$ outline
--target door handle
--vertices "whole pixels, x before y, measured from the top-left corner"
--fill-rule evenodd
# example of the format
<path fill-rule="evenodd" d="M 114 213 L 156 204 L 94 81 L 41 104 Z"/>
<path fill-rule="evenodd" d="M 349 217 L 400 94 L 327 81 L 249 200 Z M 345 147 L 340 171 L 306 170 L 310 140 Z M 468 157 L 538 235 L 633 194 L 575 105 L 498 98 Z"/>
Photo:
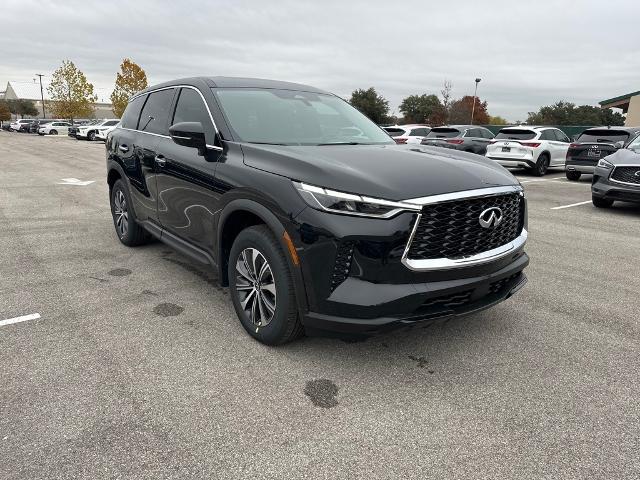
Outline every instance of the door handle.
<path fill-rule="evenodd" d="M 161 167 L 165 166 L 166 162 L 166 160 L 164 156 L 160 154 L 159 154 L 154 157 L 154 159 L 155 163 L 159 166 Z"/>
<path fill-rule="evenodd" d="M 129 151 L 129 147 L 126 145 L 121 145 L 118 147 L 121 152 L 125 153 Z"/>

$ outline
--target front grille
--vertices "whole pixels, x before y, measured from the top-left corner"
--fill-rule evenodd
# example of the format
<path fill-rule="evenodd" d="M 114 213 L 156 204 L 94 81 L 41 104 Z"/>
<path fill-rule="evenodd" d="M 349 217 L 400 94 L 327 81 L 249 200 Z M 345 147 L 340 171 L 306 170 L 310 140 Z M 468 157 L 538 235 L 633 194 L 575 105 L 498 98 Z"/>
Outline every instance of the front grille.
<path fill-rule="evenodd" d="M 355 243 L 351 241 L 340 242 L 337 251 L 331 278 L 331 289 L 332 291 L 348 277 L 350 271 Z"/>
<path fill-rule="evenodd" d="M 625 167 L 616 167 L 611 175 L 611 179 L 618 181 L 632 184 L 636 184 L 640 185 L 640 164 L 639 166 Z"/>
<path fill-rule="evenodd" d="M 516 239 L 521 232 L 524 225 L 524 200 L 520 193 L 512 193 L 451 201 L 424 206 L 407 257 L 413 260 L 422 260 L 447 258 L 452 260 L 461 259 L 482 253 L 502 246 Z M 499 207 L 502 211 L 502 221 L 497 227 L 485 228 L 480 225 L 479 218 L 481 213 L 491 207 Z"/>
<path fill-rule="evenodd" d="M 509 285 L 519 276 L 521 275 L 521 271 L 517 273 L 510 276 L 494 282 L 490 284 L 489 291 L 490 293 L 495 294 L 500 293 Z"/>

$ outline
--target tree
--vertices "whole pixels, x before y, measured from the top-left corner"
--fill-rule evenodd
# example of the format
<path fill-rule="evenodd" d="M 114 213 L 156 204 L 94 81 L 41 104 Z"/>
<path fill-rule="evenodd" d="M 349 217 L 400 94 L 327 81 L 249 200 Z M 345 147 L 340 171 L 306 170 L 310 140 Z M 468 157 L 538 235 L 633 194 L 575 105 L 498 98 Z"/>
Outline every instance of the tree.
<path fill-rule="evenodd" d="M 11 114 L 18 116 L 19 114 L 23 119 L 25 115 L 30 116 L 35 116 L 38 114 L 38 110 L 35 106 L 34 102 L 30 100 L 22 99 L 9 99 L 4 101 Z"/>
<path fill-rule="evenodd" d="M 482 102 L 480 98 L 475 97 L 475 110 L 473 106 L 474 100 L 474 96 L 465 96 L 460 99 L 453 101 L 451 105 L 449 116 L 449 123 L 454 124 L 466 124 L 471 122 L 472 109 L 474 109 L 473 118 L 473 124 L 488 124 L 489 120 L 489 116 L 487 110 L 487 101 Z"/>
<path fill-rule="evenodd" d="M 7 102 L 4 101 L 0 101 L 0 123 L 4 121 L 7 121 L 11 120 L 11 115 L 12 113 Z"/>
<path fill-rule="evenodd" d="M 614 112 L 610 109 L 603 109 L 598 107 L 586 105 L 577 106 L 573 103 L 564 101 L 559 101 L 552 105 L 541 107 L 538 112 L 529 112 L 527 120 L 527 124 L 556 125 L 603 125 L 620 126 L 624 125 L 624 116 L 617 112 Z"/>
<path fill-rule="evenodd" d="M 441 123 L 445 124 L 448 122 L 449 112 L 451 105 L 451 99 L 452 83 L 449 79 L 444 81 L 443 89 L 441 90 L 443 111 L 444 115 L 443 122 Z"/>
<path fill-rule="evenodd" d="M 129 98 L 136 93 L 144 89 L 148 86 L 147 77 L 145 71 L 138 65 L 126 57 L 120 66 L 120 72 L 117 73 L 114 90 L 110 97 L 112 102 L 114 114 L 120 119 L 127 105 Z"/>
<path fill-rule="evenodd" d="M 53 73 L 52 80 L 48 88 L 48 91 L 52 98 L 50 107 L 55 117 L 72 119 L 80 117 L 91 117 L 94 111 L 94 107 L 97 97 L 94 93 L 94 88 L 92 84 L 88 82 L 83 72 L 78 69 L 70 60 L 64 60 L 61 66 Z"/>
<path fill-rule="evenodd" d="M 378 125 L 386 122 L 389 109 L 389 105 L 387 100 L 376 92 L 375 88 L 371 87 L 366 90 L 362 89 L 358 89 L 353 92 L 349 103 L 360 111 Z"/>
<path fill-rule="evenodd" d="M 502 117 L 500 116 L 489 116 L 489 124 L 492 125 L 508 125 L 508 121 Z"/>
<path fill-rule="evenodd" d="M 426 123 L 436 125 L 443 123 L 444 119 L 444 108 L 438 97 L 434 95 L 421 94 L 423 95 L 411 95 L 403 99 L 398 110 L 402 112 L 407 123 Z"/>

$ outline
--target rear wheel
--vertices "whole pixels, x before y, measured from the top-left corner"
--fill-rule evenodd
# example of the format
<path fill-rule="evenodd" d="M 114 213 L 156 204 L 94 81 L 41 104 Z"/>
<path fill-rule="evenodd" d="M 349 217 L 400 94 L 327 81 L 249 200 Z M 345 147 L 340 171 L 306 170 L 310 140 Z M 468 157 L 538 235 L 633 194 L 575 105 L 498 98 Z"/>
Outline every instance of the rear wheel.
<path fill-rule="evenodd" d="M 541 176 L 545 175 L 548 169 L 550 162 L 550 156 L 546 153 L 542 153 L 538 158 L 536 165 L 532 169 L 532 173 L 536 176 Z"/>
<path fill-rule="evenodd" d="M 609 208 L 613 205 L 614 201 L 606 198 L 598 197 L 592 195 L 592 202 L 595 207 L 600 208 Z"/>
<path fill-rule="evenodd" d="M 58 135 L 58 134 L 57 130 L 51 130 L 50 133 L 52 135 Z"/>
<path fill-rule="evenodd" d="M 286 343 L 298 338 L 303 332 L 302 324 L 299 320 L 292 276 L 282 249 L 268 227 L 263 224 L 244 229 L 236 238 L 231 249 L 228 265 L 229 288 L 235 310 L 245 330 L 254 338 L 264 344 L 275 345 Z"/>
<path fill-rule="evenodd" d="M 123 244 L 131 247 L 143 244 L 148 240 L 148 236 L 145 230 L 136 222 L 135 215 L 130 206 L 131 204 L 129 192 L 122 180 L 117 180 L 113 186 L 110 199 L 112 215 L 115 229 L 119 239 Z"/>
<path fill-rule="evenodd" d="M 577 181 L 579 180 L 581 176 L 581 172 L 575 171 L 566 171 L 566 178 L 571 181 Z"/>

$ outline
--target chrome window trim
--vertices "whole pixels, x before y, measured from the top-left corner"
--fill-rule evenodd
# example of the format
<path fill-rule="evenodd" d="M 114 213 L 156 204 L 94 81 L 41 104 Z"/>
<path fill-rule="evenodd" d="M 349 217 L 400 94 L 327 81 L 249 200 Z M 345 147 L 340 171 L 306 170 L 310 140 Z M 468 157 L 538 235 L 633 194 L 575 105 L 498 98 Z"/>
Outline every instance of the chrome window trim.
<path fill-rule="evenodd" d="M 634 167 L 639 169 L 640 171 L 640 164 L 615 164 L 610 174 L 608 179 L 612 182 L 624 185 L 627 185 L 636 187 L 640 187 L 640 183 L 633 183 L 625 182 L 614 179 L 613 180 L 613 175 L 615 171 L 618 167 Z"/>
<path fill-rule="evenodd" d="M 194 90 L 199 94 L 209 116 L 215 131 L 215 135 L 219 137 L 220 132 L 213 117 L 210 109 L 201 91 L 196 87 L 189 85 L 179 84 L 181 85 L 176 85 L 168 86 L 147 91 L 135 95 L 128 101 L 132 101 L 135 99 L 144 95 L 149 95 L 152 93 L 164 90 L 172 89 L 187 88 Z M 131 129 L 118 126 L 117 128 L 158 136 L 164 138 L 171 138 L 170 136 L 148 132 L 136 129 Z M 223 151 L 223 148 L 214 145 L 206 144 L 206 148 L 219 151 Z M 175 109 L 174 107 L 172 114 L 175 114 Z"/>
<path fill-rule="evenodd" d="M 437 259 L 412 259 L 408 258 L 409 251 L 417 231 L 422 216 L 420 212 L 416 217 L 413 227 L 401 258 L 401 263 L 411 270 L 420 272 L 472 266 L 490 262 L 503 257 L 520 248 L 526 243 L 528 236 L 528 231 L 524 228 L 518 237 L 504 245 L 475 255 L 460 259 L 441 258 Z M 404 202 L 417 204 L 422 206 L 451 201 L 485 197 L 518 192 L 524 198 L 523 186 L 515 185 L 502 187 L 492 187 L 438 195 L 407 200 Z"/>

